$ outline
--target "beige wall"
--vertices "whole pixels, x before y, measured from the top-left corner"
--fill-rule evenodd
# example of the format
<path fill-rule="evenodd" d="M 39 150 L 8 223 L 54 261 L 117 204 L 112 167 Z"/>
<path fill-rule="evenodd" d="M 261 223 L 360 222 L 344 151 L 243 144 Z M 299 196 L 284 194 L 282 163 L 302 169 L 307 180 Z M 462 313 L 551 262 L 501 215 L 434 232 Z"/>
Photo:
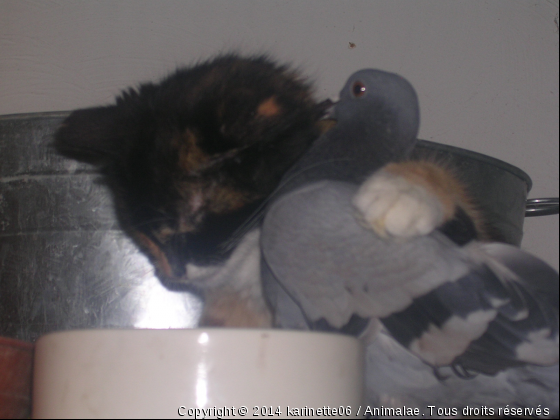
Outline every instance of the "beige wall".
<path fill-rule="evenodd" d="M 324 97 L 336 94 L 349 74 L 362 67 L 375 67 L 400 73 L 411 81 L 418 91 L 422 112 L 421 138 L 471 149 L 505 160 L 527 171 L 535 183 L 529 197 L 558 196 L 559 110 L 559 60 L 558 1 L 336 1 L 320 0 L 298 1 L 90 1 L 85 2 L 0 0 L 0 114 L 63 110 L 109 102 L 120 89 L 137 82 L 161 77 L 178 65 L 234 48 L 243 52 L 268 51 L 277 57 L 297 64 L 316 80 L 318 96 Z M 559 250 L 558 215 L 527 220 L 523 247 L 544 258 L 557 268 Z M 357 45 L 349 49 L 349 42 Z"/>

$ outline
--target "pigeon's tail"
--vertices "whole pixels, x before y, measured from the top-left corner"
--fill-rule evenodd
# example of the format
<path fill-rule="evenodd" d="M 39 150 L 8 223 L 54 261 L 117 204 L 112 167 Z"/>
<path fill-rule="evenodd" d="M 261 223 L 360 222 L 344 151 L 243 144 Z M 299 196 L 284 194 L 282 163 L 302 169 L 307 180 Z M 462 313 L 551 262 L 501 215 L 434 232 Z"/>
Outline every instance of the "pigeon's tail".
<path fill-rule="evenodd" d="M 464 255 L 470 267 L 469 271 L 458 279 L 452 279 L 413 301 L 407 308 L 382 319 L 384 325 L 398 341 L 426 362 L 436 367 L 450 364 L 460 376 L 470 376 L 470 371 L 493 375 L 507 368 L 530 364 L 547 366 L 558 363 L 559 287 L 558 273 L 541 260 L 513 246 L 498 243 L 484 244 L 475 242 L 464 247 Z"/>
<path fill-rule="evenodd" d="M 559 362 L 559 274 L 543 261 L 520 249 L 510 245 L 495 243 L 477 245 L 485 255 L 485 265 L 490 271 L 492 275 L 488 277 L 488 281 L 499 280 L 499 287 L 493 289 L 496 293 L 487 300 L 497 309 L 497 315 L 488 325 L 486 332 L 478 339 L 472 342 L 465 352 L 454 361 L 465 368 L 489 374 L 494 374 L 507 367 L 529 364 L 548 366 Z"/>

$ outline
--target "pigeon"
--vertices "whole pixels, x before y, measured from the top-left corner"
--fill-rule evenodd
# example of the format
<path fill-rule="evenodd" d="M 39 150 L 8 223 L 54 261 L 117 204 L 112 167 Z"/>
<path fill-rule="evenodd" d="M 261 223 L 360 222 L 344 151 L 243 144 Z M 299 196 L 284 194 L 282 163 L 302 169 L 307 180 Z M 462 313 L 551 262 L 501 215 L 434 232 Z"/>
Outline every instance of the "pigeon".
<path fill-rule="evenodd" d="M 285 176 L 269 202 L 261 230 L 261 265 L 264 294 L 274 313 L 274 325 L 281 328 L 339 332 L 361 337 L 366 344 L 366 399 L 369 404 L 390 406 L 414 404 L 428 415 L 519 415 L 497 411 L 506 407 L 533 410 L 522 415 L 548 416 L 558 414 L 558 372 L 559 274 L 540 259 L 516 247 L 502 243 L 479 241 L 472 218 L 459 207 L 451 217 L 442 218 L 434 197 L 394 173 L 397 165 L 423 165 L 419 163 L 405 163 L 416 143 L 420 115 L 417 96 L 411 84 L 399 75 L 370 68 L 354 73 L 345 84 L 332 113 L 337 125 L 322 135 Z M 434 409 L 444 406 L 459 412 L 439 413 Z M 470 408 L 493 411 L 464 413 Z"/>

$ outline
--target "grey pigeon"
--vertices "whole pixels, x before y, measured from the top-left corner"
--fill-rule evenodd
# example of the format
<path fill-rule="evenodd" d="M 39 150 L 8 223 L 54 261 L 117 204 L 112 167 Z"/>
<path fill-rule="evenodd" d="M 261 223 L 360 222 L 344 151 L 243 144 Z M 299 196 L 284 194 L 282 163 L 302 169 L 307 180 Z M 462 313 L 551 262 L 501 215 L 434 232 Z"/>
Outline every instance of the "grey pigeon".
<path fill-rule="evenodd" d="M 336 331 L 363 337 L 367 342 L 367 403 L 390 406 L 412 404 L 428 415 L 437 415 L 433 407 L 451 407 L 466 415 L 510 415 L 496 410 L 507 406 L 541 410 L 523 414 L 542 416 L 558 414 L 558 353 L 559 275 L 544 262 L 516 247 L 499 243 L 484 243 L 474 240 L 460 243 L 442 229 L 400 240 L 380 236 L 357 217 L 356 198 L 364 181 L 387 163 L 406 159 L 415 145 L 419 122 L 419 106 L 413 87 L 401 76 L 367 68 L 353 74 L 346 83 L 334 108 L 335 127 L 324 134 L 286 175 L 267 208 L 261 234 L 262 270 L 265 295 L 274 311 L 275 325 L 284 328 Z M 487 408 L 495 412 L 461 412 L 468 407 Z"/>

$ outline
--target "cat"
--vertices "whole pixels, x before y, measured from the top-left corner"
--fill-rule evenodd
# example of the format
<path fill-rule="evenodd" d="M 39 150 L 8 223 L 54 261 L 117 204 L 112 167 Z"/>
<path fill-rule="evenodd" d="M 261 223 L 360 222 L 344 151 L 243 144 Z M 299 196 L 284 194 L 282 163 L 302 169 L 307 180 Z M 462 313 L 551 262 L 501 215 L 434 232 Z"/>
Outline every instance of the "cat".
<path fill-rule="evenodd" d="M 186 283 L 206 300 L 200 325 L 250 327 L 270 327 L 273 319 L 261 291 L 258 216 L 283 175 L 323 131 L 322 123 L 328 101 L 320 102 L 314 98 L 312 84 L 297 71 L 264 55 L 245 57 L 233 53 L 218 56 L 175 71 L 158 83 L 146 83 L 123 91 L 112 105 L 75 110 L 68 116 L 55 135 L 55 148 L 64 156 L 95 165 L 111 191 L 120 224 L 152 261 L 158 276 L 167 287 L 175 288 Z M 393 178 L 403 180 L 418 192 L 415 206 L 404 206 L 405 213 L 414 219 L 389 233 L 398 236 L 409 236 L 437 228 L 446 229 L 457 242 L 484 237 L 484 227 L 472 201 L 450 171 L 434 163 L 424 161 L 395 163 L 382 170 Z M 368 180 L 359 194 L 367 194 Z M 405 187 L 400 196 L 408 195 Z"/>

